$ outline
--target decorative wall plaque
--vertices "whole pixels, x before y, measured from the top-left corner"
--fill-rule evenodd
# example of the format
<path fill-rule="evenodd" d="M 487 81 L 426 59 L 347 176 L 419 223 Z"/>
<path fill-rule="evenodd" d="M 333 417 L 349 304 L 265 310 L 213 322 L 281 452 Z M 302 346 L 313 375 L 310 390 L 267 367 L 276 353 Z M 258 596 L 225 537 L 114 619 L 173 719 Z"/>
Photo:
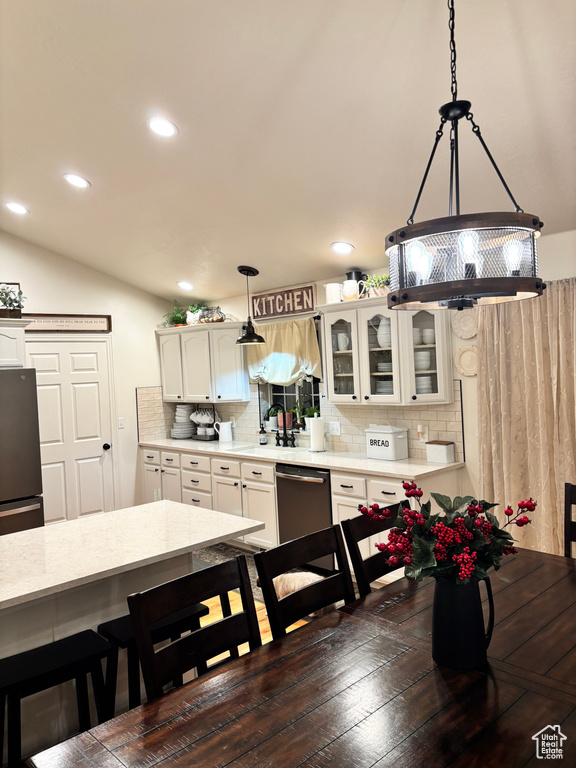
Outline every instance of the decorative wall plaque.
<path fill-rule="evenodd" d="M 255 295 L 251 296 L 252 304 L 252 318 L 255 322 L 265 319 L 309 313 L 315 311 L 315 285 L 286 289 L 264 294 Z"/>
<path fill-rule="evenodd" d="M 64 314 L 27 314 L 23 313 L 22 318 L 30 321 L 30 325 L 26 328 L 26 333 L 32 332 L 93 333 L 110 333 L 112 329 L 111 315 L 86 315 Z"/>

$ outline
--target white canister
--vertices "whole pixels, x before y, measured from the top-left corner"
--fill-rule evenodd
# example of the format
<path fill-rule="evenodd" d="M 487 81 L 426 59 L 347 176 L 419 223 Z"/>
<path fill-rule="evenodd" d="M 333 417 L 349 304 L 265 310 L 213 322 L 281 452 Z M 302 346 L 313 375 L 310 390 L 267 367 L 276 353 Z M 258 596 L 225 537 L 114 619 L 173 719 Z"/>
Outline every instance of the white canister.
<path fill-rule="evenodd" d="M 347 280 L 343 282 L 342 293 L 342 297 L 343 301 L 356 300 L 359 298 L 359 285 L 358 281 L 354 280 Z"/>
<path fill-rule="evenodd" d="M 220 442 L 233 442 L 232 429 L 232 422 L 214 422 L 214 428 L 218 434 Z"/>
<path fill-rule="evenodd" d="M 455 447 L 454 443 L 447 441 L 430 441 L 426 443 L 426 458 L 428 462 L 445 464 L 455 462 Z"/>
<path fill-rule="evenodd" d="M 339 303 L 342 299 L 342 285 L 338 283 L 331 283 L 324 286 L 326 295 L 326 303 Z"/>
<path fill-rule="evenodd" d="M 408 457 L 408 446 L 407 429 L 393 426 L 388 424 L 380 426 L 373 425 L 369 428 L 365 430 L 367 442 L 367 458 L 385 460 L 400 460 Z"/>

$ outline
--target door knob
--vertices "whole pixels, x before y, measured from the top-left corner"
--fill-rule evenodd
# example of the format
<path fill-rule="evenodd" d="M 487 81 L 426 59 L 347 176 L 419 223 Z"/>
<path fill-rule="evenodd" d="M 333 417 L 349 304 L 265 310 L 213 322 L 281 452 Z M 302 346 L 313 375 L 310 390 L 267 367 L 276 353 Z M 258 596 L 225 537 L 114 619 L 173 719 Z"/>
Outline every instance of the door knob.
<path fill-rule="evenodd" d="M 111 446 L 109 443 L 104 443 L 102 447 L 104 451 L 106 451 L 110 450 Z"/>

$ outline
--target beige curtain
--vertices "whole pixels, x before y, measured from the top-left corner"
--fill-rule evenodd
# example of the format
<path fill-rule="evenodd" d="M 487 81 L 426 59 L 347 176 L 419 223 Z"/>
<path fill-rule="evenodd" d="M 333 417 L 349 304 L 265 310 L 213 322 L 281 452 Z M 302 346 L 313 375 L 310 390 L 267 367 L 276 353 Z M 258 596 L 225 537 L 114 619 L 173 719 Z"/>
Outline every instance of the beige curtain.
<path fill-rule="evenodd" d="M 502 505 L 496 511 L 502 519 L 503 507 L 531 496 L 539 502 L 532 516 L 533 524 L 522 528 L 514 527 L 512 534 L 522 546 L 558 554 L 563 554 L 563 488 L 565 482 L 576 483 L 576 415 L 575 380 L 576 334 L 576 277 L 549 283 L 542 297 L 480 308 L 478 312 L 478 393 L 480 482 L 482 498 Z"/>
<path fill-rule="evenodd" d="M 264 337 L 266 345 L 249 345 L 247 357 L 251 382 L 269 383 L 286 386 L 299 382 L 314 375 L 320 377 L 321 366 L 319 349 L 314 321 L 311 317 L 310 318 L 256 325 L 256 332 Z"/>

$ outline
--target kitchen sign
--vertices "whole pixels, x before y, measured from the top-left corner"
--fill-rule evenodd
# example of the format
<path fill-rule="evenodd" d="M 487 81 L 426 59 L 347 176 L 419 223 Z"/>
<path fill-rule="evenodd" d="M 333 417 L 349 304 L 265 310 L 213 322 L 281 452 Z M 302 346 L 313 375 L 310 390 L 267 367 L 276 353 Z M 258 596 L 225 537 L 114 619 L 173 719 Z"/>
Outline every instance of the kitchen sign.
<path fill-rule="evenodd" d="M 111 315 L 40 314 L 27 314 L 23 313 L 22 318 L 27 320 L 31 323 L 26 329 L 26 333 L 31 332 L 57 332 L 90 333 L 111 333 Z"/>
<path fill-rule="evenodd" d="M 289 316 L 313 312 L 315 308 L 315 285 L 301 287 L 293 288 L 252 296 L 252 317 L 254 321 L 278 317 Z"/>

